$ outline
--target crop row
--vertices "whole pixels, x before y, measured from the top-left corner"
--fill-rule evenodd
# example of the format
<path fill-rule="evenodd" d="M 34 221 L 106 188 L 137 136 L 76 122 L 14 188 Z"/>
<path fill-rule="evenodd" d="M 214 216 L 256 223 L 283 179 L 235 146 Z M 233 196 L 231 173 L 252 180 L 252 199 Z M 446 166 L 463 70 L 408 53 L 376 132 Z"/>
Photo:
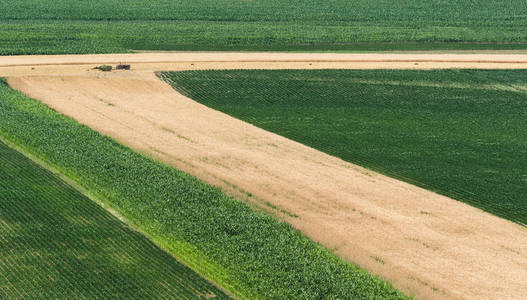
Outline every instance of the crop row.
<path fill-rule="evenodd" d="M 437 70 L 433 71 L 377 70 L 364 71 L 354 70 L 232 70 L 228 71 L 190 71 L 165 73 L 160 75 L 177 89 L 199 102 L 265 129 L 284 136 L 343 159 L 438 192 L 518 223 L 527 224 L 527 104 L 527 70 Z"/>
<path fill-rule="evenodd" d="M 354 265 L 341 260 L 284 223 L 279 222 L 275 218 L 253 210 L 245 204 L 226 196 L 218 189 L 203 183 L 188 175 L 135 152 L 96 132 L 1 84 L 0 89 L 0 135 L 47 162 L 94 194 L 182 261 L 236 295 L 249 298 L 404 298 L 391 285 L 366 273 Z"/>
<path fill-rule="evenodd" d="M 15 150 L 0 141 L 0 298 L 5 299 L 96 299 L 143 299 L 164 298 L 193 299 L 200 295 L 214 295 L 218 298 L 228 298 L 223 292 L 163 251 L 143 236 L 133 231 L 111 214 L 48 171 L 39 166 Z"/>

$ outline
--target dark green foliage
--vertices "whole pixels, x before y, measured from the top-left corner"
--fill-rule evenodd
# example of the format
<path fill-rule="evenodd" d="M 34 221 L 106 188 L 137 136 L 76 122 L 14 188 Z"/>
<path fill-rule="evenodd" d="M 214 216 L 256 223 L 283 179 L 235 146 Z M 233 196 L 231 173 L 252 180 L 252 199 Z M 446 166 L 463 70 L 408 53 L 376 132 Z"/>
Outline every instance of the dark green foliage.
<path fill-rule="evenodd" d="M 196 298 L 207 295 L 216 295 L 215 299 L 228 298 L 224 293 L 163 251 L 142 235 L 133 231 L 115 217 L 54 175 L 0 141 L 0 299 L 147 299 Z"/>
<path fill-rule="evenodd" d="M 49 163 L 93 193 L 181 260 L 238 296 L 247 298 L 360 299 L 364 298 L 395 299 L 404 297 L 390 285 L 343 261 L 283 223 L 222 194 L 219 189 L 209 186 L 186 174 L 141 155 L 90 129 L 9 88 L 4 84 L 0 84 L 0 135 Z"/>
<path fill-rule="evenodd" d="M 97 69 L 102 71 L 104 72 L 108 72 L 112 70 L 113 68 L 112 66 L 106 65 L 101 65 L 96 67 L 92 68 L 94 69 Z"/>
<path fill-rule="evenodd" d="M 269 71 L 194 71 L 165 73 L 161 75 L 178 89 L 199 102 L 265 129 L 295 140 L 346 160 L 452 197 L 513 221 L 527 225 L 527 71 L 450 70 L 422 71 L 377 70 L 373 71 L 331 70 L 303 71 L 297 70 Z"/>
<path fill-rule="evenodd" d="M 458 49 L 527 49 L 527 6 L 523 1 L 513 0 L 494 1 L 418 0 L 330 0 L 251 0 L 93 0 L 89 1 L 81 0 L 0 0 L 0 54 L 125 52 L 129 49 L 174 50 L 263 50 L 324 51 Z"/>

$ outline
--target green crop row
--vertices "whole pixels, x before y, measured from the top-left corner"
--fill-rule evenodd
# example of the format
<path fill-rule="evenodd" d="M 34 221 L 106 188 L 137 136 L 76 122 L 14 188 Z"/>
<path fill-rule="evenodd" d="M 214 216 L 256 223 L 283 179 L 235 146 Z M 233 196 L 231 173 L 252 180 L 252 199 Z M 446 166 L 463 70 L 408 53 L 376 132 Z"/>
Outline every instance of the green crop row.
<path fill-rule="evenodd" d="M 228 71 L 193 71 L 162 73 L 161 77 L 170 82 L 175 88 L 198 102 L 270 131 L 284 136 L 343 159 L 460 200 L 507 219 L 527 225 L 527 114 L 527 70 L 441 70 L 429 71 L 383 70 L 358 71 L 350 70 L 232 70 Z"/>
<path fill-rule="evenodd" d="M 406 0 L 389 1 L 305 0 L 288 1 L 276 0 L 233 1 L 193 0 L 131 0 L 127 1 L 113 0 L 79 1 L 63 0 L 48 1 L 28 0 L 9 1 L 3 0 L 0 5 L 0 54 L 79 53 L 125 52 L 131 49 L 143 50 L 262 50 L 307 51 L 413 50 L 436 49 L 527 49 L 527 17 L 527 6 L 516 0 L 493 1 L 489 0 L 475 1 L 434 0 L 430 1 Z"/>
<path fill-rule="evenodd" d="M 185 263 L 239 297 L 250 298 L 311 298 L 352 298 L 356 299 L 367 298 L 397 299 L 404 297 L 389 284 L 366 273 L 354 265 L 343 261 L 286 224 L 222 194 L 219 189 L 205 184 L 193 177 L 144 156 L 52 110 L 40 102 L 30 99 L 1 83 L 0 88 L 0 135 L 50 164 L 94 194 L 107 205 L 118 212 L 134 225 Z"/>
<path fill-rule="evenodd" d="M 0 141 L 0 299 L 7 299 L 191 299 L 215 295 L 215 299 L 228 298 L 223 292 L 177 261 L 142 235 L 132 230 L 101 207 L 51 173 Z"/>

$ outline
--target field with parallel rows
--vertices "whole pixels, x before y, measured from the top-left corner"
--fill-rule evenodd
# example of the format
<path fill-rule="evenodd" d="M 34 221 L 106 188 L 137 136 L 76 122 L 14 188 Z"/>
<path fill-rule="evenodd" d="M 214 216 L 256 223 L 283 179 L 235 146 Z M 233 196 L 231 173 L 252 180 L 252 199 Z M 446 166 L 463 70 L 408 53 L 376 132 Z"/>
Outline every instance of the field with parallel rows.
<path fill-rule="evenodd" d="M 5 83 L 0 81 L 0 135 L 49 164 L 82 186 L 171 253 L 177 258 L 238 297 L 254 299 L 287 298 L 363 298 L 406 299 L 403 295 L 388 283 L 339 258 L 328 250 L 308 239 L 289 225 L 259 211 L 254 210 L 246 204 L 224 195 L 219 189 L 206 184 L 174 168 L 162 164 L 138 153 L 51 109 L 43 104 L 9 88 Z"/>
<path fill-rule="evenodd" d="M 244 50 L 321 51 L 461 49 L 526 49 L 527 7 L 522 1 L 509 0 L 499 1 L 459 1 L 447 0 L 420 1 L 416 0 L 398 1 L 297 0 L 293 1 L 267 0 L 246 1 L 242 0 L 177 0 L 134 0 L 128 1 L 112 0 L 76 1 L 66 0 L 43 1 L 31 0 L 2 0 L 0 6 L 0 55 L 15 54 L 34 54 L 126 52 L 131 49 L 142 50 Z"/>
<path fill-rule="evenodd" d="M 155 299 L 187 299 L 204 298 L 228 299 L 227 295 L 187 267 L 181 264 L 142 235 L 132 230 L 111 214 L 49 171 L 43 168 L 0 141 L 0 299 L 96 299 Z"/>
<path fill-rule="evenodd" d="M 515 222 L 527 224 L 527 117 L 527 71 L 451 70 L 420 71 L 394 70 L 355 71 L 349 70 L 286 70 L 274 71 L 252 70 L 231 70 L 227 71 L 189 71 L 164 73 L 160 75 L 179 91 L 201 103 L 267 130 L 289 138 L 343 159 L 454 198 Z"/>

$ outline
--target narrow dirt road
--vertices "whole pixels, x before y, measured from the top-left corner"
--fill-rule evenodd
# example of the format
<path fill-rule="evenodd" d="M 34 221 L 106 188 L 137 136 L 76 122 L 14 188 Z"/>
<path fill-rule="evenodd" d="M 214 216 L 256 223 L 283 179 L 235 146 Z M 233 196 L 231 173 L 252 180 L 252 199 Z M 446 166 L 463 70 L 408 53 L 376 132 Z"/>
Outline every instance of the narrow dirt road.
<path fill-rule="evenodd" d="M 464 204 L 397 180 L 380 175 L 258 128 L 206 107 L 174 91 L 171 87 L 157 79 L 152 72 L 130 72 L 98 73 L 89 71 L 81 75 L 69 76 L 25 76 L 8 78 L 11 86 L 65 114 L 131 147 L 164 161 L 264 208 L 271 210 L 313 239 L 372 272 L 387 278 L 397 287 L 419 298 L 436 299 L 525 299 L 527 288 L 527 229 Z M 503 65 L 526 66 L 527 56 L 501 59 L 510 61 Z M 321 62 L 346 69 L 355 62 Z M 210 67 L 212 63 L 200 61 L 191 67 Z M 23 59 L 15 62 L 33 64 L 40 60 Z M 236 60 L 231 66 L 249 66 Z M 258 63 L 260 67 L 275 67 L 265 63 Z M 160 64 L 159 68 L 171 69 L 170 65 Z M 318 58 L 335 56 L 315 54 Z M 213 65 L 219 68 L 227 66 L 221 63 Z M 0 75 L 7 69 L 0 67 Z M 0 65 L 7 61 L 0 59 Z"/>
<path fill-rule="evenodd" d="M 9 76 L 92 73 L 97 72 L 92 67 L 103 64 L 110 64 L 114 65 L 120 62 L 132 63 L 132 68 L 137 71 L 156 71 L 194 69 L 319 69 L 323 68 L 340 69 L 377 69 L 381 68 L 404 69 L 464 68 L 495 69 L 512 69 L 527 68 L 527 54 L 466 53 L 462 54 L 428 54 L 424 53 L 412 54 L 408 53 L 404 54 L 374 53 L 362 54 L 340 53 L 313 53 L 233 52 L 162 52 L 160 53 L 106 54 L 94 55 L 0 56 L 0 76 Z"/>

